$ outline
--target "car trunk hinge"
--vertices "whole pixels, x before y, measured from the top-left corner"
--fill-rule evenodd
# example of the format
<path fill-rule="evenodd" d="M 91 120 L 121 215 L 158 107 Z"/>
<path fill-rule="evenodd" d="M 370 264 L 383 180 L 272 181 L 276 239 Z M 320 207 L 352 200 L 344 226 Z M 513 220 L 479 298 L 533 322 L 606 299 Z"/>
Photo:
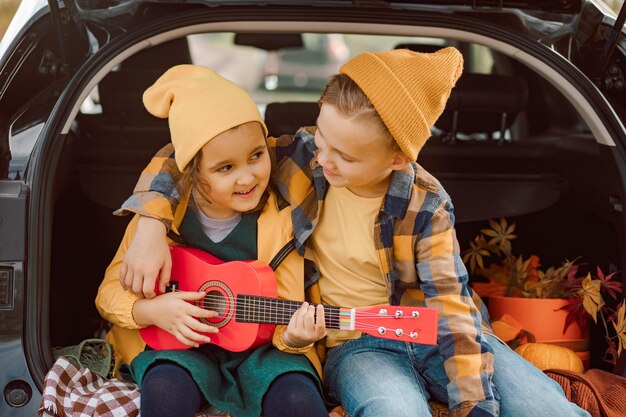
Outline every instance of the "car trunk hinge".
<path fill-rule="evenodd" d="M 609 64 L 619 40 L 620 35 L 624 26 L 626 18 L 626 2 L 622 5 L 614 25 L 610 31 L 604 44 L 596 65 L 592 74 L 593 81 L 600 87 L 607 87 L 611 88 L 613 81 L 609 80 L 610 85 L 606 85 L 605 78 L 609 68 Z"/>
<path fill-rule="evenodd" d="M 66 6 L 64 0 L 48 0 L 48 3 L 53 21 L 56 28 L 56 31 L 59 43 L 59 47 L 61 56 L 59 69 L 61 73 L 65 73 L 69 70 L 68 54 L 67 54 L 69 46 L 65 39 L 69 35 L 69 31 L 67 30 L 67 26 L 71 19 L 68 8 Z M 49 58 L 51 54 L 47 54 Z"/>

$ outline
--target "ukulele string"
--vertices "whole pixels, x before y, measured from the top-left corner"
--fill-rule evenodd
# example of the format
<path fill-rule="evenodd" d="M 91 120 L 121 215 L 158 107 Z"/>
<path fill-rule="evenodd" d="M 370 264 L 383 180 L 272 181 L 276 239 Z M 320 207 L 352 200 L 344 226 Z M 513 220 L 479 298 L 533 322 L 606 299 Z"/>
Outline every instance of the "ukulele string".
<path fill-rule="evenodd" d="M 219 302 L 222 301 L 235 302 L 236 305 L 246 307 L 258 307 L 263 308 L 263 305 L 268 305 L 272 307 L 276 307 L 280 304 L 285 311 L 290 311 L 290 306 L 297 309 L 301 306 L 303 302 L 290 300 L 286 300 L 267 298 L 251 298 L 241 299 L 232 297 L 207 295 L 202 299 L 205 301 L 215 301 Z M 382 315 L 379 313 L 373 312 L 359 311 L 359 315 L 364 316 L 387 318 L 397 318 L 393 315 Z M 334 307 L 332 308 L 342 309 L 342 307 Z M 289 305 L 285 309 L 285 304 Z M 348 307 L 343 309 L 349 309 Z M 361 308 L 357 308 L 358 311 Z M 404 316 L 399 318 L 405 318 Z"/>
<path fill-rule="evenodd" d="M 240 298 L 227 297 L 220 295 L 208 295 L 204 297 L 204 301 L 216 301 L 220 302 L 225 300 L 234 301 L 236 306 L 243 309 L 247 309 L 257 313 L 261 312 L 280 319 L 287 322 L 299 307 L 302 303 L 291 300 L 284 300 L 268 298 Z M 377 313 L 367 312 L 359 312 L 355 318 L 354 325 L 354 331 L 377 331 L 382 327 L 393 334 L 398 328 L 382 326 L 359 320 L 359 318 L 363 319 L 374 318 L 379 321 L 386 320 L 398 320 L 394 315 L 382 315 Z M 337 306 L 333 310 L 325 309 L 325 318 L 329 322 L 339 326 L 340 320 L 342 316 Z M 290 308 L 285 308 L 285 304 L 292 307 Z M 280 303 L 282 308 L 278 308 Z M 246 317 L 245 312 L 242 316 Z"/>
<path fill-rule="evenodd" d="M 228 301 L 232 302 L 235 301 L 235 305 L 241 308 L 245 308 L 250 309 L 256 312 L 261 312 L 279 315 L 284 320 L 289 319 L 302 303 L 291 300 L 285 300 L 266 298 L 248 298 L 240 299 L 218 295 L 206 295 L 203 301 Z M 393 315 L 383 315 L 373 312 L 366 312 L 358 311 L 358 317 L 363 319 L 372 318 L 379 320 L 397 320 L 398 318 Z M 379 326 L 360 321 L 357 318 L 354 323 L 356 328 L 361 329 L 377 329 Z M 331 320 L 339 320 L 341 316 L 341 312 L 325 309 L 325 317 Z M 409 316 L 404 318 L 414 319 Z M 338 306 L 334 309 L 340 309 Z M 391 331 L 396 329 L 387 329 Z M 284 304 L 288 304 L 287 308 Z"/>
<path fill-rule="evenodd" d="M 276 307 L 280 306 L 284 311 L 290 311 L 294 308 L 297 309 L 301 306 L 303 302 L 288 300 L 266 298 L 246 299 L 241 299 L 232 297 L 218 296 L 210 296 L 208 295 L 202 299 L 206 302 L 217 301 L 217 302 L 224 301 L 233 302 L 238 306 L 243 307 L 264 308 L 264 306 Z M 359 316 L 368 317 L 397 318 L 393 315 L 388 314 L 384 315 L 374 312 L 358 311 Z M 343 309 L 340 307 L 334 307 L 332 308 Z M 399 317 L 403 319 L 408 317 Z M 288 307 L 284 307 L 286 303 Z M 342 308 L 345 309 L 350 309 L 348 308 Z"/>

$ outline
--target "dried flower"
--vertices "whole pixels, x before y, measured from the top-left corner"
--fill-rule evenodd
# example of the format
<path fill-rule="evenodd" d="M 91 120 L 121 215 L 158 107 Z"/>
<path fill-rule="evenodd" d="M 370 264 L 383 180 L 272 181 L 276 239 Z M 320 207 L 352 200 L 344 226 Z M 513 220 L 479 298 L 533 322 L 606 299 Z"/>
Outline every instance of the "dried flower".
<path fill-rule="evenodd" d="M 566 260 L 558 267 L 552 266 L 544 270 L 540 269 L 540 258 L 535 254 L 527 258 L 513 255 L 512 242 L 517 236 L 513 234 L 517 225 L 508 223 L 505 218 L 498 221 L 489 220 L 490 228 L 482 230 L 470 243 L 470 248 L 463 252 L 463 261 L 469 264 L 469 269 L 474 274 L 486 278 L 489 282 L 475 282 L 472 286 L 474 290 L 483 296 L 499 295 L 532 298 L 556 298 L 565 299 L 567 303 L 562 309 L 567 312 L 563 333 L 575 322 L 585 329 L 590 317 L 597 323 L 602 323 L 608 347 L 604 356 L 605 361 L 615 364 L 621 352 L 626 346 L 626 309 L 622 301 L 617 311 L 611 308 L 605 301 L 609 297 L 616 301 L 622 293 L 622 283 L 614 279 L 616 271 L 607 275 L 597 266 L 595 277 L 590 272 L 582 277 L 579 259 Z M 609 330 L 608 322 L 613 324 L 613 329 Z"/>
<path fill-rule="evenodd" d="M 616 332 L 617 337 L 619 340 L 617 351 L 617 357 L 621 354 L 622 349 L 626 348 L 626 310 L 624 302 L 622 302 L 618 310 L 616 320 L 613 321 L 613 325 Z"/>

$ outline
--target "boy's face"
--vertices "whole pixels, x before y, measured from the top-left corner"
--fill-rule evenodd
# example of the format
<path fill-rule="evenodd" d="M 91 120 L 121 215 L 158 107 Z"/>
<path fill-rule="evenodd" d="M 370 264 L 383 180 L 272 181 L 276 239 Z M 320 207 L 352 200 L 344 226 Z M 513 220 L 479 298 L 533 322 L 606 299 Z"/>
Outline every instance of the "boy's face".
<path fill-rule="evenodd" d="M 209 184 L 209 190 L 203 189 L 203 193 L 196 194 L 198 203 L 205 214 L 213 218 L 229 218 L 240 212 L 252 210 L 257 206 L 268 184 L 271 170 L 271 163 L 267 148 L 266 141 L 260 125 L 255 122 L 249 122 L 219 134 L 201 148 L 202 155 L 199 166 L 200 175 L 203 181 Z M 209 205 L 201 196 L 205 196 L 211 201 Z"/>
<path fill-rule="evenodd" d="M 323 168 L 324 175 L 331 186 L 340 187 L 345 187 L 355 194 L 364 197 L 378 197 L 386 194 L 392 171 L 397 168 L 399 155 L 393 151 L 386 145 L 384 137 L 378 133 L 372 123 L 361 121 L 339 113 L 334 106 L 324 103 L 321 107 L 315 135 L 315 143 L 319 151 L 318 156 L 318 162 Z"/>

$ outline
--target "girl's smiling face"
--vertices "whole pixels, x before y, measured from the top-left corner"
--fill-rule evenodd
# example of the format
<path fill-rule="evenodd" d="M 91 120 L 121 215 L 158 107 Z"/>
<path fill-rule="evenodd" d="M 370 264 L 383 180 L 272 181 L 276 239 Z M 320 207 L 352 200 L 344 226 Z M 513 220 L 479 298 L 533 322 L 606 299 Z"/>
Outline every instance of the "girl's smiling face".
<path fill-rule="evenodd" d="M 248 122 L 219 134 L 201 148 L 201 159 L 198 166 L 199 174 L 202 183 L 197 185 L 200 189 L 196 196 L 197 202 L 202 210 L 208 217 L 217 218 L 230 218 L 240 212 L 247 212 L 257 207 L 269 183 L 271 163 L 263 130 L 257 122 Z"/>

